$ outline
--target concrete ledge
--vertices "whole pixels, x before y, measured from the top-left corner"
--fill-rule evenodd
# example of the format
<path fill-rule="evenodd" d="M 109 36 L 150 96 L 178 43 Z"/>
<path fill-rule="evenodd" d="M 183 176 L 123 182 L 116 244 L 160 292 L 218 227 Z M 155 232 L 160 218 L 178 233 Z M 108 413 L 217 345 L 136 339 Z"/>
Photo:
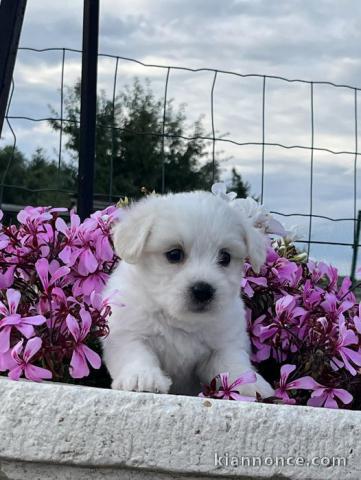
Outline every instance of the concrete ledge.
<path fill-rule="evenodd" d="M 341 411 L 303 407 L 254 404 L 176 396 L 132 393 L 48 383 L 38 384 L 24 381 L 18 382 L 0 379 L 0 479 L 77 479 L 149 479 L 214 478 L 267 479 L 361 479 L 361 412 Z M 329 466 L 306 466 L 282 465 L 282 460 L 294 463 L 296 457 L 303 457 L 306 462 L 326 458 L 331 459 Z M 262 465 L 250 466 L 244 457 L 261 457 Z M 347 464 L 335 465 L 332 457 L 346 459 Z M 214 461 L 216 452 L 222 458 L 220 464 Z M 231 459 L 238 459 L 238 466 L 231 466 Z M 226 453 L 230 464 L 226 466 Z"/>

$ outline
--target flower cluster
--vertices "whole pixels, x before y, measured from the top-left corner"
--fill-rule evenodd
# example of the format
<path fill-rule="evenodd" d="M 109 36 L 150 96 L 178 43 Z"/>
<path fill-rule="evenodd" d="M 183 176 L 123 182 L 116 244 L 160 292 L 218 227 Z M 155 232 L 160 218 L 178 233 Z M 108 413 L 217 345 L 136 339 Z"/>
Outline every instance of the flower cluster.
<path fill-rule="evenodd" d="M 264 370 L 280 371 L 279 387 L 275 394 L 288 403 L 295 403 L 334 407 L 347 405 L 357 398 L 361 389 L 361 377 L 360 373 L 361 361 L 361 308 L 351 290 L 351 280 L 346 277 L 340 280 L 337 269 L 322 262 L 305 261 L 304 257 L 299 255 L 292 243 L 282 240 L 278 240 L 269 245 L 266 262 L 259 274 L 254 273 L 250 264 L 246 263 L 242 284 L 243 296 L 247 306 L 248 322 L 253 348 L 253 360 Z M 293 381 L 288 382 L 289 375 Z"/>
<path fill-rule="evenodd" d="M 64 381 L 86 377 L 89 373 L 89 366 L 98 369 L 102 359 L 96 351 L 98 338 L 107 334 L 107 319 L 110 313 L 109 303 L 101 298 L 100 291 L 117 261 L 110 238 L 111 224 L 115 217 L 117 209 L 113 206 L 96 213 L 82 223 L 77 215 L 64 209 L 45 207 L 27 207 L 18 214 L 18 225 L 1 225 L 3 215 L 0 210 L 0 372 L 6 372 L 10 378 L 17 379 L 22 376 L 30 380 L 38 381 L 49 379 Z M 65 215 L 71 218 L 69 224 L 63 219 Z"/>
<path fill-rule="evenodd" d="M 225 184 L 215 184 L 211 191 L 235 207 L 261 231 L 269 235 L 266 261 L 259 273 L 254 272 L 247 261 L 244 266 L 244 275 L 241 281 L 241 293 L 245 302 L 248 326 L 252 347 L 252 359 L 266 379 L 276 388 L 274 396 L 263 401 L 278 403 L 361 409 L 361 305 L 357 301 L 349 277 L 340 279 L 336 268 L 325 263 L 308 260 L 306 253 L 297 251 L 293 243 L 294 238 L 261 206 L 252 199 L 237 199 L 233 192 L 227 193 Z M 238 399 L 233 390 L 239 383 L 238 379 L 234 379 L 227 397 L 223 396 L 230 379 L 224 383 L 224 378 L 217 376 L 209 386 L 204 385 L 202 395 L 217 398 Z M 280 235 L 280 239 L 275 239 L 273 234 Z"/>
<path fill-rule="evenodd" d="M 109 302 L 101 297 L 100 292 L 118 260 L 114 252 L 110 234 L 111 225 L 118 213 L 117 207 L 110 207 L 92 215 L 82 223 L 77 215 L 72 211 L 47 207 L 27 207 L 18 214 L 18 225 L 3 226 L 0 210 L 0 371 L 14 379 L 22 377 L 36 381 L 47 379 L 68 381 L 89 376 L 90 367 L 97 369 L 102 362 L 96 348 L 98 339 L 107 334 L 107 320 L 110 314 Z M 282 235 L 278 240 L 269 238 L 267 258 L 259 273 L 255 273 L 246 261 L 240 289 L 246 305 L 248 325 L 252 346 L 252 359 L 261 373 L 275 388 L 275 395 L 267 402 L 361 409 L 361 307 L 352 291 L 349 278 L 339 279 L 337 269 L 322 262 L 309 261 L 305 253 L 297 251 L 291 239 L 279 224 L 263 208 L 259 210 L 253 199 L 241 200 L 227 193 L 224 186 L 216 185 L 213 191 L 239 209 L 265 233 Z M 203 396 L 235 400 L 254 400 L 240 395 L 241 385 L 257 380 L 253 372 L 246 372 L 236 379 L 230 379 L 227 372 L 220 374 L 203 388 Z"/>
<path fill-rule="evenodd" d="M 252 359 L 266 379 L 275 387 L 275 396 L 265 401 L 277 403 L 296 404 L 337 408 L 361 408 L 361 307 L 351 289 L 351 280 L 347 277 L 340 279 L 336 268 L 321 262 L 307 261 L 307 256 L 297 251 L 292 242 L 282 239 L 269 241 L 266 261 L 258 275 L 253 271 L 251 265 L 246 262 L 244 268 L 244 276 L 241 281 L 241 292 L 246 305 L 246 311 L 252 346 Z M 215 398 L 237 399 L 235 395 L 224 396 L 224 380 L 217 376 L 209 386 L 204 387 L 203 395 Z M 231 391 L 238 383 L 238 379 L 233 379 Z"/>

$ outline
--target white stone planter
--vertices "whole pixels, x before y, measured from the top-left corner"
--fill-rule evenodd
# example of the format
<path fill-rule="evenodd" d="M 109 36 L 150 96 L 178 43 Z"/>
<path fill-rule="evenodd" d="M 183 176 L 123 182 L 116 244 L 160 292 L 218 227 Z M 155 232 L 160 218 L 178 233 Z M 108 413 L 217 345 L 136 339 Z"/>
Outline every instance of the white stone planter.
<path fill-rule="evenodd" d="M 21 480 L 140 479 L 223 478 L 258 479 L 361 479 L 361 412 L 339 411 L 302 407 L 267 405 L 176 396 L 132 393 L 48 383 L 39 384 L 23 381 L 17 383 L 3 378 L 0 382 L 0 480 L 11 479 Z M 310 465 L 294 466 L 297 457 L 303 457 L 305 462 L 328 462 L 329 466 Z M 346 458 L 347 465 L 334 465 L 337 461 L 331 457 Z M 235 463 L 237 456 L 239 466 L 230 466 L 231 460 Z M 230 465 L 225 465 L 227 453 Z"/>

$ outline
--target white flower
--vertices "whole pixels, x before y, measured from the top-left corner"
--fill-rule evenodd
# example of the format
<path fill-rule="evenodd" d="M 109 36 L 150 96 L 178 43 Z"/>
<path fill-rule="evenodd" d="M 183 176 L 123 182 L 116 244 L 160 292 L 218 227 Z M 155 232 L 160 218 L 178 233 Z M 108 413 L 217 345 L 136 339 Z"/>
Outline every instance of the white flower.
<path fill-rule="evenodd" d="M 238 199 L 233 202 L 233 206 L 234 206 L 242 210 L 246 217 L 250 219 L 255 227 L 263 231 L 264 233 L 280 235 L 281 236 L 286 236 L 287 234 L 286 230 L 280 222 L 273 218 L 271 214 L 266 210 L 264 206 L 259 204 L 252 197 L 248 197 L 245 199 Z"/>
<path fill-rule="evenodd" d="M 285 240 L 292 243 L 298 240 L 301 240 L 304 236 L 302 229 L 299 225 L 293 225 L 287 230 Z"/>
<path fill-rule="evenodd" d="M 239 208 L 247 218 L 251 220 L 252 224 L 263 232 L 269 234 L 275 234 L 283 237 L 287 236 L 287 232 L 281 223 L 275 219 L 273 217 L 265 208 L 264 206 L 255 201 L 252 197 L 248 197 L 245 199 L 236 198 L 237 194 L 233 192 L 226 193 L 227 189 L 225 182 L 220 182 L 212 185 L 211 191 L 215 195 L 229 202 L 233 208 Z"/>

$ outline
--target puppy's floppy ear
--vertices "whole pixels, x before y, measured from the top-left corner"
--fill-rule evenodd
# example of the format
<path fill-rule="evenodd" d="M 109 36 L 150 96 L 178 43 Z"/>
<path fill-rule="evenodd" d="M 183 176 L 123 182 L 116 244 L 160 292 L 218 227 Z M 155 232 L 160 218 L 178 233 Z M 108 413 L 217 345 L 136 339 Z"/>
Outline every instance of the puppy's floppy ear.
<path fill-rule="evenodd" d="M 247 256 L 253 269 L 257 273 L 259 273 L 260 269 L 265 262 L 266 258 L 266 240 L 265 235 L 253 226 L 251 222 L 247 222 L 245 225 L 245 236 L 247 251 Z"/>
<path fill-rule="evenodd" d="M 137 263 L 142 253 L 150 233 L 154 218 L 152 212 L 147 208 L 143 201 L 128 209 L 122 216 L 124 218 L 113 227 L 113 240 L 116 253 L 122 259 L 128 263 Z"/>

